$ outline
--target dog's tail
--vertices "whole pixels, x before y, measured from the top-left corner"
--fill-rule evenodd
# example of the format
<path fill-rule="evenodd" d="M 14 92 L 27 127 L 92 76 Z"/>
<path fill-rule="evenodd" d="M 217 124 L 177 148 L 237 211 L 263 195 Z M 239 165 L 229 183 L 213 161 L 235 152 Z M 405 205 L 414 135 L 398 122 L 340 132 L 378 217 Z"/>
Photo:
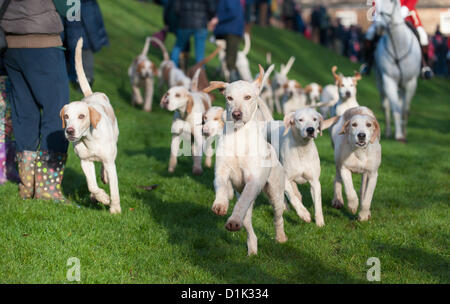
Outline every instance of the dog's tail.
<path fill-rule="evenodd" d="M 293 56 L 291 56 L 288 61 L 286 65 L 282 69 L 281 73 L 286 76 L 287 76 L 287 75 L 292 67 L 294 62 L 295 62 L 295 57 Z"/>
<path fill-rule="evenodd" d="M 151 37 L 147 37 L 145 41 L 144 47 L 141 53 L 141 55 L 146 56 L 147 56 L 147 54 L 149 50 Z"/>
<path fill-rule="evenodd" d="M 221 46 L 218 46 L 209 56 L 205 58 L 201 61 L 195 64 L 191 69 L 197 71 L 197 69 L 201 68 L 202 66 L 206 64 L 214 58 L 218 54 L 221 49 Z"/>
<path fill-rule="evenodd" d="M 272 64 L 272 56 L 271 52 L 267 52 L 266 55 L 266 64 L 268 65 Z"/>
<path fill-rule="evenodd" d="M 269 78 L 274 69 L 275 65 L 273 63 L 267 70 L 264 75 L 262 82 L 261 88 L 265 86 L 267 81 Z"/>
<path fill-rule="evenodd" d="M 191 86 L 190 90 L 195 92 L 198 91 L 199 76 L 202 68 L 198 68 L 192 78 L 191 82 Z"/>
<path fill-rule="evenodd" d="M 78 41 L 76 46 L 75 59 L 75 66 L 76 72 L 80 87 L 85 97 L 92 95 L 92 91 L 88 81 L 85 74 L 82 61 L 82 56 L 83 38 L 80 37 Z"/>
<path fill-rule="evenodd" d="M 161 49 L 163 53 L 163 60 L 166 61 L 170 60 L 170 58 L 167 50 L 163 42 L 159 39 L 155 37 L 151 37 L 150 40 L 155 42 Z"/>
<path fill-rule="evenodd" d="M 242 51 L 245 56 L 247 56 L 249 52 L 251 47 L 251 43 L 250 34 L 246 32 L 244 35 L 244 41 L 245 43 L 243 51 Z"/>

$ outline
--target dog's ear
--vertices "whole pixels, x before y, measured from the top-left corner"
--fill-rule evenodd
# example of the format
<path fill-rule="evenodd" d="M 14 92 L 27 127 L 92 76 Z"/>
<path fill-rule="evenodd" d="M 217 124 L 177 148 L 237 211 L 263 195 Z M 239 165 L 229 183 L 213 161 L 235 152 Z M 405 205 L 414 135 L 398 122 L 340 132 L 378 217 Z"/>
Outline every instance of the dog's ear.
<path fill-rule="evenodd" d="M 89 109 L 90 123 L 93 128 L 95 129 L 101 118 L 101 115 L 94 107 L 90 106 L 88 107 Z"/>
<path fill-rule="evenodd" d="M 163 107 L 163 104 L 168 95 L 168 92 L 166 92 L 162 97 L 160 102 L 160 106 Z"/>
<path fill-rule="evenodd" d="M 319 84 L 319 89 L 320 95 L 322 93 L 323 89 L 324 88 L 320 85 Z"/>
<path fill-rule="evenodd" d="M 302 88 L 301 84 L 297 81 L 295 81 L 295 88 L 298 89 Z"/>
<path fill-rule="evenodd" d="M 305 92 L 304 90 L 305 94 L 306 94 L 310 93 L 312 90 L 312 89 L 311 85 L 307 85 L 305 88 Z"/>
<path fill-rule="evenodd" d="M 189 115 L 191 113 L 194 105 L 194 103 L 192 95 L 189 92 L 187 95 L 187 100 L 186 111 Z"/>
<path fill-rule="evenodd" d="M 294 118 L 295 112 L 291 112 L 286 115 L 285 116 L 283 120 L 285 128 L 283 135 L 284 136 L 288 133 L 290 128 L 291 128 L 294 123 Z"/>
<path fill-rule="evenodd" d="M 65 106 L 60 110 L 60 114 L 59 115 L 62 121 L 62 128 L 65 129 L 66 127 L 64 116 L 65 114 Z"/>
<path fill-rule="evenodd" d="M 287 89 L 289 85 L 287 84 L 289 83 L 285 83 L 285 85 L 284 83 L 282 87 L 284 88 L 282 89 Z"/>
<path fill-rule="evenodd" d="M 338 69 L 337 66 L 333 66 L 332 68 L 332 72 L 333 76 L 335 79 L 335 81 L 336 85 L 340 84 L 342 81 L 342 77 L 336 73 L 337 69 Z"/>
<path fill-rule="evenodd" d="M 322 115 L 319 113 L 317 113 L 317 114 L 319 121 L 319 126 L 320 136 L 324 135 L 323 134 L 323 124 L 324 120 Z"/>
<path fill-rule="evenodd" d="M 219 89 L 220 93 L 223 93 L 226 88 L 229 84 L 225 82 L 219 81 L 211 81 L 208 87 L 204 88 L 202 91 L 206 93 L 210 93 L 212 91 L 216 89 Z"/>
<path fill-rule="evenodd" d="M 343 134 L 347 134 L 349 130 L 350 120 L 349 120 L 345 121 L 345 122 L 339 134 L 339 135 Z"/>
<path fill-rule="evenodd" d="M 360 81 L 362 78 L 361 74 L 359 72 L 355 71 L 354 74 L 355 72 L 353 79 L 354 84 L 356 85 L 358 81 Z"/>
<path fill-rule="evenodd" d="M 258 89 L 259 90 L 261 89 L 264 76 L 264 71 L 263 67 L 259 64 L 258 63 L 259 70 L 259 74 L 257 78 L 253 83 Z"/>
<path fill-rule="evenodd" d="M 370 143 L 374 144 L 373 143 L 378 139 L 380 139 L 380 126 L 376 119 L 375 118 L 372 122 L 373 130 L 374 128 L 370 141 Z"/>
<path fill-rule="evenodd" d="M 154 75 L 158 75 L 158 68 L 152 61 L 151 66 L 151 67 L 153 74 Z"/>

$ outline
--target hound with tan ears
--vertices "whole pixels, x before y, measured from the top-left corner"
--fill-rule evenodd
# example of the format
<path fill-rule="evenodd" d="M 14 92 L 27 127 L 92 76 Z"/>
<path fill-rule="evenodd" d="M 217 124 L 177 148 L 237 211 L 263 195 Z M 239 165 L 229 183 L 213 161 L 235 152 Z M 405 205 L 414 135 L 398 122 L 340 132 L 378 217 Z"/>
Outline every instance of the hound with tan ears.
<path fill-rule="evenodd" d="M 144 104 L 143 109 L 144 111 L 149 112 L 152 110 L 152 104 L 154 88 L 154 77 L 157 73 L 157 68 L 155 64 L 148 59 L 147 55 L 149 48 L 151 38 L 147 36 L 144 47 L 141 53 L 134 60 L 131 66 L 129 67 L 128 72 L 132 88 L 132 105 L 136 104 L 140 105 Z M 143 101 L 140 88 L 144 86 L 145 92 L 145 102 Z"/>
<path fill-rule="evenodd" d="M 335 80 L 335 84 L 337 88 L 338 95 L 339 99 L 331 99 L 326 102 L 322 102 L 314 105 L 316 107 L 322 107 L 322 111 L 327 112 L 328 110 L 323 107 L 329 107 L 331 116 L 341 116 L 347 110 L 354 107 L 358 107 L 359 105 L 356 97 L 357 93 L 357 89 L 356 89 L 358 81 L 362 78 L 360 74 L 356 71 L 354 76 L 345 77 L 341 74 L 336 74 L 337 66 L 332 66 L 332 73 Z M 329 94 L 333 95 L 334 91 Z"/>
<path fill-rule="evenodd" d="M 202 128 L 202 117 L 211 106 L 211 101 L 209 95 L 203 92 L 191 91 L 181 86 L 171 87 L 163 96 L 160 103 L 161 107 L 174 112 L 173 120 L 171 129 L 172 133 L 171 153 L 170 158 L 168 172 L 174 172 L 177 162 L 181 141 L 184 141 L 183 147 L 186 147 L 186 143 L 191 142 L 191 134 L 195 140 L 192 146 L 193 163 L 193 174 L 198 175 L 203 173 L 202 166 L 203 141 Z M 211 156 L 207 156 L 206 165 L 211 167 Z M 198 78 L 198 74 L 194 77 Z"/>
<path fill-rule="evenodd" d="M 295 80 L 289 80 L 283 85 L 284 93 L 284 97 L 285 101 L 283 105 L 283 111 L 284 115 L 306 107 L 307 103 L 307 97 L 304 93 L 301 86 L 299 82 Z"/>
<path fill-rule="evenodd" d="M 252 226 L 252 212 L 255 200 L 261 191 L 265 192 L 268 196 L 274 209 L 274 219 L 277 242 L 283 242 L 287 240 L 284 230 L 283 212 L 284 208 L 284 170 L 279 162 L 274 148 L 266 141 L 262 130 L 258 129 L 258 121 L 264 120 L 262 113 L 258 111 L 259 97 L 264 79 L 264 70 L 260 65 L 260 76 L 255 82 L 237 81 L 232 83 L 214 82 L 203 91 L 209 92 L 215 89 L 220 89 L 226 98 L 226 118 L 227 122 L 222 136 L 220 136 L 216 155 L 215 176 L 214 182 L 216 193 L 216 197 L 212 208 L 213 212 L 219 215 L 226 215 L 229 204 L 229 200 L 233 198 L 233 188 L 241 194 L 238 199 L 232 214 L 226 224 L 226 229 L 233 231 L 239 230 L 243 225 L 247 232 L 248 255 L 257 254 L 257 239 Z"/>
<path fill-rule="evenodd" d="M 73 143 L 75 153 L 81 160 L 81 166 L 85 175 L 90 193 L 92 198 L 106 205 L 110 205 L 110 213 L 120 213 L 121 211 L 117 172 L 116 171 L 115 161 L 117 153 L 117 144 L 119 132 L 117 120 L 112 107 L 107 96 L 103 93 L 92 93 L 91 89 L 84 73 L 81 54 L 83 42 L 81 37 L 76 45 L 75 64 L 77 74 L 82 91 L 85 96 L 82 101 L 72 102 L 61 109 L 60 114 L 62 120 L 66 138 Z M 110 185 L 111 199 L 106 192 L 97 185 L 94 161 L 98 161 L 102 162 L 102 181 Z"/>
<path fill-rule="evenodd" d="M 358 211 L 358 197 L 353 186 L 352 173 L 358 173 L 362 174 L 362 179 L 360 191 L 361 205 L 361 210 L 358 217 L 360 221 L 365 221 L 371 218 L 370 207 L 377 181 L 378 171 L 381 161 L 380 127 L 372 111 L 365 107 L 356 107 L 346 111 L 339 119 L 332 131 L 332 138 L 335 150 L 336 175 L 334 183 L 334 197 L 332 203 L 333 207 L 340 209 L 344 204 L 342 193 L 342 182 L 344 185 L 347 197 L 349 210 L 354 214 Z"/>
<path fill-rule="evenodd" d="M 292 67 L 294 62 L 295 62 L 295 57 L 291 56 L 288 61 L 286 65 L 281 65 L 280 73 L 276 72 L 275 74 L 272 82 L 272 86 L 273 90 L 275 106 L 276 110 L 278 113 L 282 113 L 281 100 L 284 94 L 284 90 L 283 88 L 284 84 L 288 82 L 288 78 L 287 76 Z"/>
<path fill-rule="evenodd" d="M 203 115 L 202 124 L 203 124 L 202 131 L 206 139 L 206 150 L 205 152 L 207 157 L 204 164 L 208 167 L 211 167 L 211 161 L 214 151 L 212 146 L 215 141 L 222 135 L 225 123 L 226 118 L 224 117 L 226 114 L 223 108 L 217 106 L 213 106 Z"/>
<path fill-rule="evenodd" d="M 155 42 L 159 46 L 163 53 L 163 60 L 160 65 L 158 72 L 159 83 L 158 83 L 160 91 L 164 83 L 170 88 L 177 86 L 182 86 L 189 90 L 191 83 L 190 85 L 191 79 L 187 76 L 186 76 L 182 70 L 178 68 L 175 64 L 170 58 L 166 48 L 164 44 L 157 38 L 151 36 L 151 40 Z"/>
<path fill-rule="evenodd" d="M 283 166 L 286 177 L 286 183 L 289 183 L 300 202 L 298 207 L 293 207 L 300 208 L 303 213 L 305 208 L 302 203 L 302 196 L 297 187 L 297 184 L 303 184 L 309 181 L 311 188 L 311 194 L 314 204 L 316 225 L 320 227 L 325 225 L 322 210 L 321 185 L 319 180 L 321 171 L 319 155 L 314 140 L 319 134 L 322 135 L 323 119 L 321 115 L 313 109 L 305 108 L 287 114 L 284 119 L 284 127 L 280 127 L 280 133 L 284 133 L 281 139 L 280 160 Z"/>
<path fill-rule="evenodd" d="M 306 94 L 307 98 L 307 104 L 310 105 L 314 105 L 320 101 L 320 99 L 322 92 L 322 86 L 316 83 L 310 83 L 310 84 L 306 86 L 304 90 L 304 94 Z"/>

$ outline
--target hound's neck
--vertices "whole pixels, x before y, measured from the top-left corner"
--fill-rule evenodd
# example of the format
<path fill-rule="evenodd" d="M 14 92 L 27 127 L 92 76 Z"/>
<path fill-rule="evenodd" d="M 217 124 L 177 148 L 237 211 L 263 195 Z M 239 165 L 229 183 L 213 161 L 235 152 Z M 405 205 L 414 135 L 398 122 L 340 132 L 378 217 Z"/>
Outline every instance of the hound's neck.
<path fill-rule="evenodd" d="M 297 130 L 294 126 L 291 130 L 291 133 L 295 141 L 297 147 L 304 149 L 306 149 L 310 147 L 310 146 L 314 144 L 314 142 L 312 138 L 304 138 L 299 134 L 298 129 Z"/>

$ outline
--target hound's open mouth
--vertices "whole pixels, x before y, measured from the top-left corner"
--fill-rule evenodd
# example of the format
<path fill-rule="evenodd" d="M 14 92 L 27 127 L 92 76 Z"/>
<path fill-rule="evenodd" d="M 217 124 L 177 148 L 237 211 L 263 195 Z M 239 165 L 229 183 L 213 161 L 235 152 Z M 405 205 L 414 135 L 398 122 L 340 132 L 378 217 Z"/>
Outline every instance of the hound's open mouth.
<path fill-rule="evenodd" d="M 357 142 L 356 145 L 360 147 L 364 147 L 366 144 L 365 140 L 364 142 Z"/>

